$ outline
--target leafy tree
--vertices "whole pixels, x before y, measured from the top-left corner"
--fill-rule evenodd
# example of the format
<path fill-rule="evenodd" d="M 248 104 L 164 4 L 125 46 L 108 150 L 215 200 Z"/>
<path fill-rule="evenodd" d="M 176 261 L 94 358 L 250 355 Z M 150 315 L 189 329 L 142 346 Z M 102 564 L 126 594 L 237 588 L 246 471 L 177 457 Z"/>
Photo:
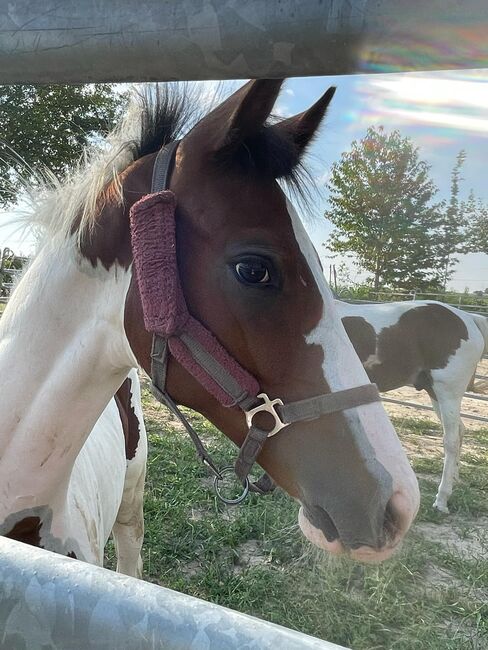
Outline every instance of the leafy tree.
<path fill-rule="evenodd" d="M 0 247 L 0 297 L 8 296 L 9 289 L 3 283 L 11 283 L 14 277 L 16 271 L 20 271 L 27 260 L 26 258 L 16 256 L 10 248 L 6 247 L 2 250 Z"/>
<path fill-rule="evenodd" d="M 455 164 L 451 173 L 451 182 L 450 199 L 448 204 L 444 206 L 444 213 L 441 230 L 439 237 L 443 251 L 444 259 L 444 273 L 443 284 L 444 290 L 458 260 L 456 254 L 463 252 L 465 247 L 464 245 L 465 235 L 464 228 L 466 224 L 466 204 L 459 199 L 461 176 L 461 170 L 466 158 L 466 152 L 462 149 L 457 155 Z"/>
<path fill-rule="evenodd" d="M 329 207 L 325 215 L 335 225 L 328 246 L 332 252 L 354 254 L 356 263 L 362 269 L 372 274 L 375 291 L 383 285 L 407 289 L 424 289 L 438 287 L 443 278 L 445 253 L 439 246 L 435 235 L 442 223 L 441 204 L 432 203 L 437 190 L 429 175 L 429 166 L 419 158 L 418 150 L 408 138 L 403 138 L 397 130 L 389 134 L 381 128 L 369 128 L 365 137 L 352 143 L 351 150 L 342 154 L 341 160 L 333 165 L 329 184 Z"/>
<path fill-rule="evenodd" d="M 110 83 L 89 85 L 0 85 L 0 206 L 15 203 L 22 188 L 21 178 L 33 178 L 33 169 L 46 167 L 57 176 L 61 175 L 79 159 L 85 146 L 97 136 L 104 135 L 112 128 L 124 103 L 124 97 L 117 93 Z"/>
<path fill-rule="evenodd" d="M 463 252 L 480 252 L 488 254 L 488 205 L 479 199 L 476 200 L 472 191 L 464 208 L 466 219 L 466 245 Z"/>

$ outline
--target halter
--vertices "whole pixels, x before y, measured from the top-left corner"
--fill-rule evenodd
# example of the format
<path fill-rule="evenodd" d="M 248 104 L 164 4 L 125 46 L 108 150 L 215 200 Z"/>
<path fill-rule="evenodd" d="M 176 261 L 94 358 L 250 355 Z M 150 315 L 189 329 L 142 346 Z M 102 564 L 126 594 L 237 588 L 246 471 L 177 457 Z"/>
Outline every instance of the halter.
<path fill-rule="evenodd" d="M 145 328 L 153 334 L 151 356 L 151 390 L 156 399 L 164 404 L 179 418 L 195 445 L 198 455 L 214 474 L 214 487 L 217 495 L 225 504 L 237 504 L 244 500 L 250 490 L 262 494 L 274 489 L 273 481 L 267 474 L 256 482 L 250 482 L 249 474 L 267 439 L 278 434 L 289 425 L 297 422 L 313 420 L 325 415 L 379 401 L 380 397 L 375 384 L 367 384 L 286 404 L 280 399 L 270 399 L 266 393 L 260 392 L 258 381 L 233 358 L 210 331 L 189 314 L 179 280 L 176 255 L 175 196 L 167 189 L 178 140 L 161 148 L 157 155 L 153 169 L 151 194 L 145 196 L 132 207 L 130 216 L 132 245 L 137 279 L 143 307 Z M 241 409 L 245 415 L 248 432 L 239 452 L 235 465 L 219 469 L 205 448 L 197 433 L 166 390 L 167 363 L 170 354 L 225 407 Z M 229 472 L 235 472 L 244 487 L 242 492 L 236 499 L 227 499 L 221 492 L 221 482 Z M 275 424 L 268 431 L 254 425 L 254 417 L 263 412 L 272 415 Z"/>

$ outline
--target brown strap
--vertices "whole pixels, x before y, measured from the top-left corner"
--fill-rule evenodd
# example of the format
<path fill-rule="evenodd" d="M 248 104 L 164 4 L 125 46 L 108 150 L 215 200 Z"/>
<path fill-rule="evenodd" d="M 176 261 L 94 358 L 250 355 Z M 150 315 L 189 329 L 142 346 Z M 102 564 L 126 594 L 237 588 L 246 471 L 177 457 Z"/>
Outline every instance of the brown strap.
<path fill-rule="evenodd" d="M 235 472 L 239 479 L 244 483 L 253 466 L 256 461 L 256 459 L 264 445 L 268 436 L 268 432 L 262 430 L 252 425 L 242 445 L 237 459 L 235 463 Z"/>
<path fill-rule="evenodd" d="M 372 403 L 381 400 L 376 384 L 368 384 L 332 393 L 318 396 L 276 407 L 283 422 L 289 424 L 300 421 L 315 419 L 328 414 L 353 408 L 360 405 Z M 265 443 L 269 433 L 252 425 L 241 449 L 235 464 L 235 470 L 239 479 L 244 483 Z M 253 491 L 259 491 L 262 486 L 265 492 L 270 492 L 275 483 L 265 474 L 254 486 L 258 487 Z"/>
<path fill-rule="evenodd" d="M 263 495 L 270 493 L 274 491 L 276 487 L 276 485 L 271 477 L 265 472 L 256 482 L 250 482 L 249 487 L 250 491 Z"/>
<path fill-rule="evenodd" d="M 368 384 L 351 388 L 302 400 L 275 407 L 284 423 L 290 424 L 295 422 L 320 418 L 321 416 L 375 402 L 381 400 L 376 384 Z"/>

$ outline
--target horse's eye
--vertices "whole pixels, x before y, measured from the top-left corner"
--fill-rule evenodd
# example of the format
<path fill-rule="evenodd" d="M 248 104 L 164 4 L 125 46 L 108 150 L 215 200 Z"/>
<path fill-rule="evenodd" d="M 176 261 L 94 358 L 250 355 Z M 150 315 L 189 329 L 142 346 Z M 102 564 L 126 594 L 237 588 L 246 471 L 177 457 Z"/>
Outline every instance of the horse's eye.
<path fill-rule="evenodd" d="M 266 284 L 270 282 L 270 274 L 266 262 L 258 259 L 246 259 L 248 260 L 241 261 L 235 264 L 235 271 L 239 280 L 247 284 Z"/>

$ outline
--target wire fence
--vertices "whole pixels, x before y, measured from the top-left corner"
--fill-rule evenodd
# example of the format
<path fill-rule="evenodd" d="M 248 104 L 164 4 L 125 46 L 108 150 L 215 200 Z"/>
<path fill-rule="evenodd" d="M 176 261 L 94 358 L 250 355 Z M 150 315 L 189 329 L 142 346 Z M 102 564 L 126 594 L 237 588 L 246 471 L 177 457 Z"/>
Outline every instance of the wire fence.
<path fill-rule="evenodd" d="M 431 406 L 408 400 L 403 400 L 389 397 L 387 394 L 382 396 L 382 402 L 389 403 L 425 411 L 435 412 L 435 409 Z M 460 414 L 462 418 L 479 422 L 488 423 L 488 417 L 463 411 Z M 488 402 L 488 395 L 481 394 L 477 394 L 470 392 L 465 392 L 463 398 L 471 400 L 477 400 L 483 402 Z M 477 373 L 474 378 L 478 379 L 488 381 L 488 375 L 479 374 Z M 488 360 L 488 355 L 483 355 L 482 360 Z"/>
<path fill-rule="evenodd" d="M 407 292 L 383 291 L 368 291 L 365 297 L 357 297 L 354 291 L 349 289 L 344 289 L 337 292 L 338 298 L 346 302 L 361 304 L 361 303 L 376 304 L 399 301 L 434 300 L 465 311 L 472 312 L 488 316 L 488 293 L 471 294 L 443 293 L 427 293 L 415 291 Z"/>

